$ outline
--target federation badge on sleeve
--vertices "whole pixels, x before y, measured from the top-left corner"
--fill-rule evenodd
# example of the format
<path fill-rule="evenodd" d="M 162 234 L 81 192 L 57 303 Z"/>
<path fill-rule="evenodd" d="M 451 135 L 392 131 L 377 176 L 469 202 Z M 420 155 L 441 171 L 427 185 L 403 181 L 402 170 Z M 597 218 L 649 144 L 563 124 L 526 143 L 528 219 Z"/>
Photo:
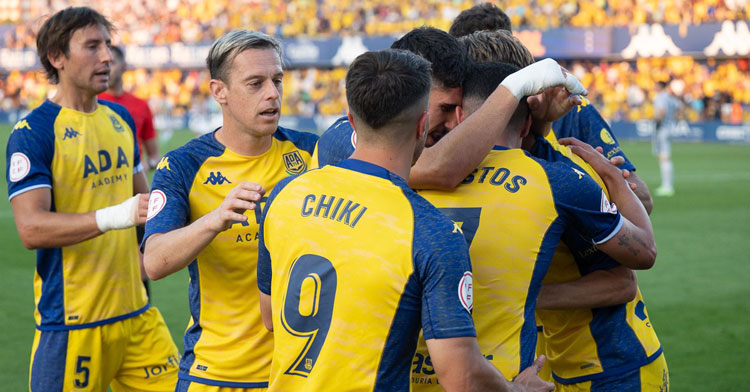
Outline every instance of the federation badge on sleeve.
<path fill-rule="evenodd" d="M 149 198 L 147 213 L 147 221 L 155 216 L 162 210 L 166 203 L 166 196 L 164 192 L 160 190 L 153 190 Z"/>
<path fill-rule="evenodd" d="M 288 153 L 283 154 L 283 160 L 286 170 L 287 174 L 293 175 L 300 174 L 306 171 L 307 165 L 303 158 L 298 150 L 293 151 Z"/>
<path fill-rule="evenodd" d="M 8 171 L 9 171 L 9 178 L 11 182 L 17 182 L 23 179 L 29 174 L 31 167 L 30 161 L 28 157 L 24 154 L 20 152 L 16 152 L 11 155 L 10 163 Z"/>
<path fill-rule="evenodd" d="M 471 313 L 473 306 L 473 276 L 470 271 L 466 271 L 463 276 L 459 283 L 458 288 L 458 293 L 459 299 L 462 305 L 467 311 Z"/>
<path fill-rule="evenodd" d="M 601 208 L 601 212 L 612 213 L 610 214 L 615 214 L 619 211 L 618 210 L 615 204 L 609 201 L 604 191 L 602 190 Z"/>

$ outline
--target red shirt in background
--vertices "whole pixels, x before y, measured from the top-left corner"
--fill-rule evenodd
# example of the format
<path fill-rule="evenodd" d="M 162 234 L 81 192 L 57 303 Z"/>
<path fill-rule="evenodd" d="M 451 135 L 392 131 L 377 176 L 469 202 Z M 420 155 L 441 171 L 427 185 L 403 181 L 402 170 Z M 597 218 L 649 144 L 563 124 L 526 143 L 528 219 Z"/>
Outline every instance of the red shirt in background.
<path fill-rule="evenodd" d="M 153 124 L 153 116 L 146 101 L 142 100 L 127 92 L 119 96 L 114 96 L 105 91 L 97 97 L 101 99 L 117 103 L 124 106 L 129 112 L 133 118 L 136 126 L 136 136 L 139 146 L 139 150 L 142 154 L 144 150 L 143 142 L 155 138 L 156 134 Z"/>

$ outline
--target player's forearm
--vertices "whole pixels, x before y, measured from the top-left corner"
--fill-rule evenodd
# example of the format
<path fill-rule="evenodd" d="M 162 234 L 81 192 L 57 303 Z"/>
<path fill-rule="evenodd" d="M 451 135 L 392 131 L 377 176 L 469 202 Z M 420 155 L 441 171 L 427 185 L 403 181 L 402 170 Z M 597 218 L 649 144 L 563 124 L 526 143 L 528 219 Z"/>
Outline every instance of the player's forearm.
<path fill-rule="evenodd" d="M 618 172 L 617 175 L 603 175 L 602 177 L 613 201 L 622 215 L 624 221 L 621 228 L 614 238 L 599 246 L 600 249 L 625 266 L 634 269 L 647 269 L 652 267 L 656 257 L 656 249 L 652 225 L 645 208 Z"/>
<path fill-rule="evenodd" d="M 31 214 L 25 214 L 17 213 L 14 207 L 18 232 L 23 244 L 27 249 L 50 248 L 57 248 L 76 244 L 95 237 L 102 234 L 96 223 L 95 212 L 79 213 L 66 213 L 37 211 Z"/>
<path fill-rule="evenodd" d="M 635 184 L 636 188 L 634 192 L 644 207 L 648 215 L 650 215 L 652 211 L 653 207 L 653 201 L 648 187 L 646 183 L 634 172 L 630 172 L 628 179 L 628 181 Z"/>
<path fill-rule="evenodd" d="M 514 384 L 506 380 L 500 372 L 485 359 L 479 355 L 477 358 L 464 366 L 451 366 L 447 374 L 438 375 L 438 379 L 446 392 L 503 391 L 514 391 L 518 390 Z"/>
<path fill-rule="evenodd" d="M 157 280 L 172 274 L 184 268 L 194 260 L 197 256 L 215 237 L 217 233 L 206 226 L 204 216 L 187 226 L 167 233 L 151 235 L 147 240 L 144 249 L 144 266 L 148 277 L 152 280 Z"/>
<path fill-rule="evenodd" d="M 636 295 L 637 285 L 634 272 L 626 267 L 620 266 L 607 270 L 598 270 L 573 281 L 568 282 L 544 284 L 540 291 L 537 302 L 537 308 L 551 310 L 597 308 L 622 304 L 631 301 Z"/>
<path fill-rule="evenodd" d="M 144 147 L 146 151 L 147 159 L 150 169 L 154 169 L 156 165 L 152 165 L 152 163 L 158 162 L 159 157 L 158 144 L 158 139 L 155 137 L 144 141 Z"/>
<path fill-rule="evenodd" d="M 516 98 L 505 86 L 499 86 L 478 110 L 441 139 L 438 143 L 429 148 L 425 148 L 417 163 L 412 167 L 408 181 L 411 187 L 417 189 L 452 189 L 459 185 L 481 162 L 496 142 L 500 133 L 504 130 L 519 102 Z"/>

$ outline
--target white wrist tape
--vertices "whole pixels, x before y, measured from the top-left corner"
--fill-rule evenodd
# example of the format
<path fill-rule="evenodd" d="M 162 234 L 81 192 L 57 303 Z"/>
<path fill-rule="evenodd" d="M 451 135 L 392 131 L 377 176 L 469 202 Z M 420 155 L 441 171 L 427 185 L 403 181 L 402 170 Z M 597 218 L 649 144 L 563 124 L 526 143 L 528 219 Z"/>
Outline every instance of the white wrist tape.
<path fill-rule="evenodd" d="M 123 229 L 136 225 L 134 220 L 137 212 L 139 196 L 135 195 L 120 204 L 100 209 L 95 212 L 97 226 L 102 232 L 106 232 L 110 230 Z"/>
<path fill-rule="evenodd" d="M 572 94 L 587 94 L 587 90 L 583 87 L 576 77 L 569 73 L 564 73 L 558 63 L 553 60 L 548 58 L 530 65 L 506 77 L 501 84 L 504 86 L 519 100 L 525 96 L 529 96 L 538 94 L 548 88 L 561 85 L 565 86 L 568 91 Z"/>

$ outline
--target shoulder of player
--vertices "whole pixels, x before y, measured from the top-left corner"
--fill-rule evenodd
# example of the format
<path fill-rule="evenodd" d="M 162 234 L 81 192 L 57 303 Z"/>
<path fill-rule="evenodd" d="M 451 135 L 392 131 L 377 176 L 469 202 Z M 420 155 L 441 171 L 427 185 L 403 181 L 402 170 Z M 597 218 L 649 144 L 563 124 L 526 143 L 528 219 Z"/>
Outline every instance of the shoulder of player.
<path fill-rule="evenodd" d="M 312 155 L 314 149 L 319 137 L 314 133 L 298 131 L 285 128 L 279 126 L 272 136 L 279 141 L 288 141 L 295 145 L 296 147 L 305 151 Z"/>
<path fill-rule="evenodd" d="M 421 231 L 430 238 L 446 236 L 450 236 L 454 234 L 455 224 L 452 220 L 445 215 L 436 207 L 423 197 L 410 189 L 402 187 L 404 195 L 410 203 L 414 220 L 415 232 L 415 239 L 417 235 L 417 232 Z"/>
<path fill-rule="evenodd" d="M 46 99 L 41 105 L 34 109 L 23 118 L 15 123 L 11 131 L 10 138 L 19 137 L 25 137 L 29 136 L 37 138 L 48 136 L 49 140 L 54 140 L 54 124 L 61 107 Z"/>
<path fill-rule="evenodd" d="M 193 138 L 182 146 L 166 153 L 157 166 L 156 173 L 163 170 L 180 173 L 184 175 L 195 175 L 201 166 L 209 157 L 221 155 L 224 151 L 225 147 L 216 141 L 212 131 L 203 135 Z"/>

